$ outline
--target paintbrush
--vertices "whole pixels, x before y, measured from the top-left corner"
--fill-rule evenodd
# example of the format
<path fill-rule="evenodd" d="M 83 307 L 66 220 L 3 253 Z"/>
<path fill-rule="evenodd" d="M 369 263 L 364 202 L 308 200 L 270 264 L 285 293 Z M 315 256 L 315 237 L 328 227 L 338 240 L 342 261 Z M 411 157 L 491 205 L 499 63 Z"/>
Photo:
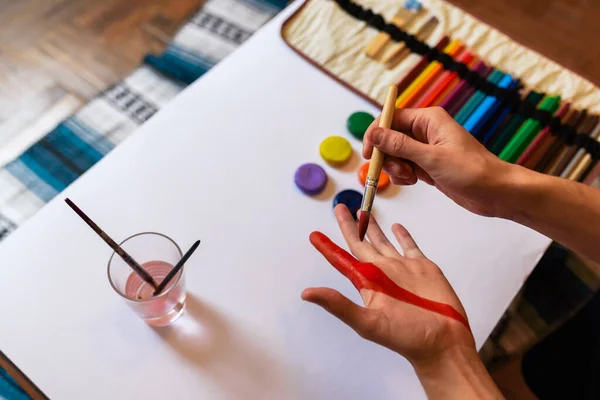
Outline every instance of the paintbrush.
<path fill-rule="evenodd" d="M 358 227 L 360 240 L 362 241 L 366 233 L 370 217 L 370 213 L 372 208 L 384 160 L 384 154 L 376 148 L 373 149 L 366 180 L 364 193 L 362 201 Z M 390 129 L 393 118 L 395 109 L 395 104 L 397 96 L 397 88 L 395 84 L 389 88 L 379 121 L 379 127 Z"/>
<path fill-rule="evenodd" d="M 185 254 L 180 260 L 167 275 L 161 283 L 157 287 L 153 294 L 155 296 L 161 293 L 168 284 L 173 278 L 183 267 L 185 263 L 194 252 L 200 244 L 200 240 L 197 240 Z"/>
<path fill-rule="evenodd" d="M 127 264 L 131 267 L 133 271 L 137 273 L 141 278 L 155 289 L 157 289 L 157 285 L 152 276 L 121 247 L 111 238 L 77 206 L 67 197 L 65 201 L 73 211 L 77 214 L 103 239 L 105 243 L 109 245 L 123 260 Z"/>

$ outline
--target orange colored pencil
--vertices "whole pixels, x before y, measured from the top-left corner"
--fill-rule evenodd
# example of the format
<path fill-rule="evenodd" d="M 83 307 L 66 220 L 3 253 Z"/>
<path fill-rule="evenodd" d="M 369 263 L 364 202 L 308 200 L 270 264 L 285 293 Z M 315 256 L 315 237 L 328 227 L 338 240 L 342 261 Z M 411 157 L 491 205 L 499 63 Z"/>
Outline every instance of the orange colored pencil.
<path fill-rule="evenodd" d="M 414 105 L 415 108 L 423 108 L 428 107 L 431 105 L 453 80 L 457 80 L 458 76 L 457 72 L 448 71 L 444 71 L 440 77 L 423 95 Z M 467 50 L 464 50 L 457 59 L 457 61 L 467 64 L 474 58 L 473 54 Z"/>
<path fill-rule="evenodd" d="M 431 106 L 439 106 L 453 91 L 463 80 L 458 76 L 454 78 L 440 94 L 432 103 Z M 468 65 L 469 69 L 473 70 L 474 68 L 480 60 L 479 58 L 475 56 Z"/>
<path fill-rule="evenodd" d="M 415 101 L 417 100 L 418 96 L 422 94 L 430 83 L 441 73 L 443 68 L 442 64 L 436 61 L 432 61 L 421 73 L 396 100 L 396 108 L 402 108 L 407 107 Z M 463 47 L 458 40 L 454 40 L 449 43 L 443 51 L 453 57 L 455 57 L 462 49 Z"/>

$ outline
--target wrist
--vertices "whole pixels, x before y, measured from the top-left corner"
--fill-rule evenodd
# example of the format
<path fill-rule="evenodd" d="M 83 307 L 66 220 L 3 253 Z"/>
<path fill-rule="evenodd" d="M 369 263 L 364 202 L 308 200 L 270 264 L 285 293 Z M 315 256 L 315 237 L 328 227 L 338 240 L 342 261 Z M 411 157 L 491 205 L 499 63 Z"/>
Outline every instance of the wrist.
<path fill-rule="evenodd" d="M 471 346 L 454 346 L 433 360 L 425 362 L 413 362 L 412 364 L 429 398 L 458 398 L 465 399 L 498 398 L 502 397 L 488 373 L 475 348 Z"/>
<path fill-rule="evenodd" d="M 524 210 L 528 209 L 531 203 L 535 204 L 537 192 L 534 188 L 535 178 L 540 174 L 523 167 L 498 160 L 502 164 L 497 168 L 491 181 L 493 198 L 494 208 L 494 216 L 500 218 L 516 221 L 522 219 Z"/>
<path fill-rule="evenodd" d="M 446 350 L 432 359 L 415 361 L 411 362 L 412 365 L 420 379 L 431 380 L 429 379 L 437 378 L 449 371 L 455 371 L 459 365 L 464 365 L 466 360 L 479 360 L 479 358 L 475 347 L 464 345 L 457 345 Z"/>

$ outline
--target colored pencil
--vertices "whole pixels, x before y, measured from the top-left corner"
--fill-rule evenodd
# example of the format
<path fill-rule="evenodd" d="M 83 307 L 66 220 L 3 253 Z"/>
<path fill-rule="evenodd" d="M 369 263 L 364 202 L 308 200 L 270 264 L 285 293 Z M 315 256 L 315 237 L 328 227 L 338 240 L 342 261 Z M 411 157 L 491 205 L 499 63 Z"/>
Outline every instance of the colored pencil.
<path fill-rule="evenodd" d="M 481 143 L 485 145 L 484 140 L 486 134 L 497 125 L 501 124 L 510 110 L 511 109 L 507 110 L 508 106 L 502 102 L 501 102 L 500 106 L 496 107 L 496 108 L 482 125 L 477 135 L 478 139 Z M 515 83 L 519 82 L 518 79 Z"/>
<path fill-rule="evenodd" d="M 423 56 L 419 62 L 396 84 L 398 93 L 402 93 L 414 80 L 427 66 L 429 63 L 429 57 Z M 435 48 L 441 51 L 446 47 L 450 40 L 448 36 L 444 36 L 436 45 Z"/>
<path fill-rule="evenodd" d="M 529 117 L 518 130 L 503 150 L 500 153 L 498 157 L 508 162 L 514 163 L 540 130 L 541 130 L 541 123 L 537 120 Z M 560 99 L 560 96 L 547 96 L 542 102 L 539 107 L 540 110 L 548 111 L 554 114 L 558 108 Z"/>
<path fill-rule="evenodd" d="M 405 108 L 415 100 L 417 96 L 421 94 L 426 89 L 427 85 L 441 73 L 443 69 L 442 64 L 436 61 L 432 61 L 411 84 L 402 94 L 400 94 L 396 101 L 396 108 Z M 445 53 L 454 57 L 461 48 L 462 46 L 459 41 L 453 40 L 444 50 Z"/>
<path fill-rule="evenodd" d="M 507 123 L 493 143 L 490 147 L 490 151 L 495 154 L 498 155 L 513 136 L 514 134 L 526 119 L 522 114 L 515 113 Z M 526 98 L 525 101 L 531 104 L 537 105 L 541 100 L 544 97 L 543 94 L 532 91 Z"/>
<path fill-rule="evenodd" d="M 540 162 L 536 165 L 535 170 L 539 172 L 547 173 L 549 168 L 553 163 L 556 156 L 562 149 L 565 142 L 565 138 L 561 137 L 557 137 L 557 139 L 550 148 L 544 155 Z M 569 123 L 576 131 L 580 129 L 580 125 L 584 122 L 587 117 L 587 110 L 583 110 L 580 112 L 574 112 L 572 116 L 576 117 L 573 123 Z"/>
<path fill-rule="evenodd" d="M 592 158 L 590 154 L 583 148 L 580 148 L 576 154 L 561 177 L 566 177 L 570 180 L 578 180 L 586 169 L 591 164 Z M 600 141 L 600 123 L 591 135 L 596 141 Z"/>
<path fill-rule="evenodd" d="M 476 137 L 484 124 L 496 110 L 501 105 L 501 101 L 496 97 L 489 94 L 475 110 L 463 125 L 466 130 L 472 133 Z M 514 80 L 510 74 L 506 74 L 498 84 L 498 87 L 512 89 L 520 82 L 518 80 Z"/>
<path fill-rule="evenodd" d="M 497 133 L 502 131 L 511 119 L 513 115 L 511 112 L 512 111 L 512 105 L 508 104 L 502 108 L 498 109 L 496 117 L 495 115 L 492 120 L 482 128 L 483 136 L 482 143 L 489 149 L 492 144 L 497 136 Z M 521 97 L 522 99 L 526 99 L 528 94 L 522 94 Z"/>
<path fill-rule="evenodd" d="M 555 176 L 562 176 L 562 175 L 569 163 L 571 161 L 578 149 L 574 144 L 565 147 L 558 155 L 556 163 L 550 171 L 549 174 Z M 584 136 L 589 136 L 593 131 L 598 124 L 599 116 L 589 116 L 586 122 L 579 133 Z"/>
<path fill-rule="evenodd" d="M 546 140 L 547 136 L 551 134 L 549 125 L 541 131 L 525 150 L 521 155 L 516 162 L 517 165 L 524 165 L 531 157 L 539 147 Z M 556 116 L 562 119 L 567 113 L 570 107 L 570 103 L 564 103 L 557 112 Z"/>
<path fill-rule="evenodd" d="M 588 185 L 592 185 L 600 174 L 600 162 L 599 164 L 598 160 L 594 161 L 582 175 L 577 181 L 582 182 Z"/>
<path fill-rule="evenodd" d="M 469 87 L 468 81 L 461 79 L 457 85 L 438 105 L 448 111 L 450 105 L 454 104 L 454 103 Z M 483 61 L 479 60 L 473 67 L 472 70 L 478 73 L 483 76 L 486 71 L 487 71 L 487 67 Z"/>
<path fill-rule="evenodd" d="M 523 166 L 529 169 L 535 170 L 555 143 L 555 142 L 559 140 L 558 136 L 554 134 L 550 131 L 548 135 L 543 139 L 539 146 L 534 149 L 529 159 L 524 162 Z M 561 119 L 562 125 L 571 124 L 575 122 L 579 115 L 578 110 L 570 109 Z"/>
<path fill-rule="evenodd" d="M 439 77 L 414 105 L 415 108 L 420 108 L 429 107 L 452 81 L 459 79 L 457 72 L 446 70 Z M 457 61 L 467 64 L 473 59 L 473 54 L 467 50 L 463 50 L 463 52 L 458 56 Z"/>
<path fill-rule="evenodd" d="M 456 115 L 473 96 L 477 89 L 473 86 L 469 86 L 456 100 L 448 109 L 448 113 L 454 118 Z"/>
<path fill-rule="evenodd" d="M 477 90 L 456 115 L 455 119 L 459 124 L 463 125 L 468 118 L 479 105 L 485 99 L 486 95 L 483 91 Z M 488 82 L 489 81 L 494 84 L 498 84 L 499 82 L 505 74 L 495 68 L 488 78 Z"/>
<path fill-rule="evenodd" d="M 456 115 L 471 98 L 475 93 L 477 89 L 473 86 L 469 85 L 466 90 L 462 93 L 456 101 L 449 107 L 448 112 L 454 118 Z M 487 79 L 494 70 L 492 67 L 487 67 L 482 75 Z"/>
<path fill-rule="evenodd" d="M 433 101 L 430 105 L 431 106 L 440 106 L 441 102 L 444 101 L 447 96 L 454 91 L 455 88 L 459 85 L 460 81 L 459 79 L 455 79 L 451 81 L 448 84 Z"/>

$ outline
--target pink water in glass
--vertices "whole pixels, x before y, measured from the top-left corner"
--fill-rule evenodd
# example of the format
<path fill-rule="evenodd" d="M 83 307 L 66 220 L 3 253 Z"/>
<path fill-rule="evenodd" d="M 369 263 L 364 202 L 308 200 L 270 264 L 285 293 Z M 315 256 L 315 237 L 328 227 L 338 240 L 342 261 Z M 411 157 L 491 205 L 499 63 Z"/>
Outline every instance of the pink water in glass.
<path fill-rule="evenodd" d="M 160 294 L 155 297 L 153 294 L 154 288 L 141 279 L 135 272 L 132 272 L 127 279 L 125 286 L 125 294 L 129 299 L 130 304 L 145 322 L 152 326 L 165 326 L 170 324 L 182 314 L 184 309 L 186 296 L 184 278 L 181 270 L 171 281 L 167 287 Z M 158 285 L 163 281 L 166 276 L 172 269 L 173 265 L 164 261 L 149 261 L 142 264 L 142 266 L 153 278 Z"/>

